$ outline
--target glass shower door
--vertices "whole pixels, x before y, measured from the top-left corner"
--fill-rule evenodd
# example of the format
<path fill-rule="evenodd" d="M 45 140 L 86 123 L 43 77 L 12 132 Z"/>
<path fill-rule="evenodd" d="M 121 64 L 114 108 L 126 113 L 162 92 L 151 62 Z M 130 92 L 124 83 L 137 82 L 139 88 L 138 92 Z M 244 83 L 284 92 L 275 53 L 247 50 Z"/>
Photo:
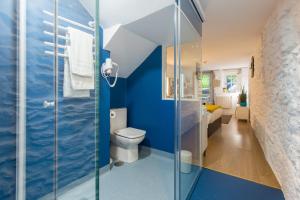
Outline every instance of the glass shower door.
<path fill-rule="evenodd" d="M 57 127 L 57 134 L 56 138 L 57 144 L 57 194 L 59 200 L 78 200 L 85 199 L 94 200 L 98 194 L 96 190 L 96 183 L 99 178 L 98 173 L 97 156 L 96 152 L 99 147 L 98 141 L 96 138 L 99 132 L 96 128 L 98 118 L 97 115 L 97 108 L 99 95 L 96 90 L 99 83 L 97 74 L 99 55 L 99 45 L 97 42 L 98 23 L 95 17 L 97 8 L 95 0 L 76 1 L 72 0 L 62 0 L 58 2 L 58 15 L 57 17 L 58 31 L 57 78 Z M 76 62 L 81 62 L 85 63 L 81 69 L 76 68 Z M 92 55 L 92 59 L 88 59 L 90 55 Z"/>
<path fill-rule="evenodd" d="M 98 62 L 99 58 L 98 37 L 98 17 L 97 9 L 98 2 L 94 0 L 87 1 L 79 0 L 44 0 L 40 1 L 27 0 L 18 2 L 19 28 L 18 36 L 19 52 L 18 79 L 18 117 L 17 172 L 17 200 L 31 199 L 98 199 L 98 187 L 96 187 L 98 179 L 98 142 L 97 138 L 98 114 L 97 110 L 98 102 Z M 89 83 L 89 87 L 84 90 L 73 88 L 74 74 L 70 67 L 68 47 L 71 41 L 69 35 L 70 29 L 85 35 L 91 39 L 90 47 L 86 47 L 92 56 L 89 63 L 85 65 L 89 69 L 89 73 L 79 77 L 84 81 Z M 78 38 L 71 43 L 80 43 L 82 38 Z M 72 49 L 79 50 L 76 46 Z"/>
<path fill-rule="evenodd" d="M 176 73 L 178 89 L 177 90 L 178 95 L 177 102 L 177 114 L 176 118 L 177 128 L 177 158 L 178 164 L 177 175 L 179 180 L 177 180 L 178 185 L 177 187 L 179 199 L 182 200 L 189 199 L 201 171 L 202 167 L 202 159 L 203 151 L 201 143 L 201 101 L 200 72 L 200 66 L 202 62 L 201 57 L 201 32 L 195 29 L 195 26 L 190 22 L 190 18 L 188 18 L 182 10 L 183 7 L 179 1 L 178 22 L 179 20 L 178 31 L 179 38 L 178 45 L 178 60 L 177 73 Z M 189 12 L 195 12 L 192 8 Z"/>
<path fill-rule="evenodd" d="M 27 1 L 19 1 L 19 8 L 18 12 L 19 16 L 19 54 L 18 77 L 18 148 L 17 166 L 18 172 L 17 199 L 21 200 L 28 199 L 38 199 L 46 196 L 50 199 L 54 199 L 54 180 L 55 140 L 55 129 L 54 100 L 55 97 L 54 88 L 55 83 L 54 78 L 54 67 L 53 46 L 46 47 L 44 42 L 48 42 L 54 44 L 54 28 L 45 24 L 44 21 L 53 24 L 53 17 L 44 16 L 43 10 L 47 9 L 49 12 L 54 13 L 55 7 L 55 2 L 48 0 L 39 1 L 29 0 Z M 51 51 L 52 55 L 45 54 L 46 51 Z"/>

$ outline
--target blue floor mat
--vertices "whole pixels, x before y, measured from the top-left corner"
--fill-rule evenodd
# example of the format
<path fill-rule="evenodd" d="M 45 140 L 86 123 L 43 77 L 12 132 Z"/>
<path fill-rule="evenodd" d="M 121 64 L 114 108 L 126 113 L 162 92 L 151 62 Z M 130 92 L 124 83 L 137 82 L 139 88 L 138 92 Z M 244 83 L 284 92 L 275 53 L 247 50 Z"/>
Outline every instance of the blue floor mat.
<path fill-rule="evenodd" d="M 190 199 L 193 200 L 284 200 L 283 194 L 281 190 L 273 188 L 242 179 L 221 173 L 207 169 L 203 168 L 203 169 L 192 194 Z"/>

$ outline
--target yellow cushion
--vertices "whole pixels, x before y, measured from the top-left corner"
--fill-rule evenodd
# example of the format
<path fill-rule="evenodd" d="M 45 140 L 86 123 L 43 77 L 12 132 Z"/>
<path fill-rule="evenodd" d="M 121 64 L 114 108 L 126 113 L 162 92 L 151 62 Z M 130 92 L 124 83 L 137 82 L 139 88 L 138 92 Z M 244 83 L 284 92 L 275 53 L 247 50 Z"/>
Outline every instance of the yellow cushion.
<path fill-rule="evenodd" d="M 222 107 L 218 105 L 208 104 L 206 104 L 205 106 L 208 112 L 213 112 L 218 109 Z"/>

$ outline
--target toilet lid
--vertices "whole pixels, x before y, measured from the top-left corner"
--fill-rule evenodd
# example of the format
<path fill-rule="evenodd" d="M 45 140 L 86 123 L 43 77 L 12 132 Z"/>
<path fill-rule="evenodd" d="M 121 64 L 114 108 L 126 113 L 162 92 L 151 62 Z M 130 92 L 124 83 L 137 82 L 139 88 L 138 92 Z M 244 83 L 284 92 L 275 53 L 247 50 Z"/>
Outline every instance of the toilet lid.
<path fill-rule="evenodd" d="M 133 139 L 141 137 L 145 135 L 146 131 L 138 129 L 128 127 L 128 128 L 121 129 L 117 130 L 114 132 L 116 135 L 130 139 Z"/>

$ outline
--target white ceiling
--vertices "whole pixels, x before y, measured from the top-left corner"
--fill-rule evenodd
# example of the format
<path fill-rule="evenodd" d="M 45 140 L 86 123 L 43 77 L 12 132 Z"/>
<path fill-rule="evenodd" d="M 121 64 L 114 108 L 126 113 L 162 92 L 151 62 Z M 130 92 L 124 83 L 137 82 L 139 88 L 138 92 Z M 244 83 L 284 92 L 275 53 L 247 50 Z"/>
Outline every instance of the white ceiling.
<path fill-rule="evenodd" d="M 174 26 L 173 17 L 175 8 L 174 4 L 169 6 L 168 6 L 137 20 L 125 25 L 116 25 L 110 28 L 104 29 L 104 49 L 111 51 L 111 57 L 120 67 L 119 75 L 122 77 L 127 78 L 148 56 L 158 45 L 169 46 L 173 45 L 174 35 Z M 181 24 L 184 30 L 181 35 L 182 47 L 182 63 L 186 66 L 195 66 L 196 62 L 201 63 L 201 47 L 199 43 L 200 37 L 197 31 L 193 27 L 187 19 L 183 15 Z M 198 46 L 198 51 L 196 50 Z"/>
<path fill-rule="evenodd" d="M 249 65 L 251 57 L 254 53 L 264 25 L 279 0 L 200 0 L 205 10 L 206 20 L 203 26 L 203 66 L 208 69 L 211 67 L 215 68 L 218 67 L 229 67 L 233 68 L 240 67 L 244 67 Z"/>

